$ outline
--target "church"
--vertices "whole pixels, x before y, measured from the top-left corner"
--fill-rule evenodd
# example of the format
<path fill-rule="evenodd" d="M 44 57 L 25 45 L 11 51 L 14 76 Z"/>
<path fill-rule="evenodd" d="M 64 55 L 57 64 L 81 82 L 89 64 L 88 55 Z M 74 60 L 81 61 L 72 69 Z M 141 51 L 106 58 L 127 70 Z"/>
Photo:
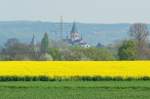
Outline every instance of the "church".
<path fill-rule="evenodd" d="M 70 32 L 70 34 L 67 39 L 66 41 L 70 44 L 73 45 L 78 45 L 82 47 L 87 48 L 91 46 L 83 40 L 81 34 L 79 33 L 75 22 L 74 21 L 72 28 Z"/>
<path fill-rule="evenodd" d="M 84 41 L 81 35 L 78 31 L 76 23 L 74 22 L 72 26 L 72 28 L 69 34 L 66 39 L 64 39 L 65 42 L 72 46 L 77 46 L 75 45 L 80 46 L 85 48 L 89 48 L 91 46 L 86 42 Z M 34 33 L 33 36 L 33 37 L 31 41 L 30 45 L 34 52 L 37 52 L 38 51 L 36 42 Z"/>

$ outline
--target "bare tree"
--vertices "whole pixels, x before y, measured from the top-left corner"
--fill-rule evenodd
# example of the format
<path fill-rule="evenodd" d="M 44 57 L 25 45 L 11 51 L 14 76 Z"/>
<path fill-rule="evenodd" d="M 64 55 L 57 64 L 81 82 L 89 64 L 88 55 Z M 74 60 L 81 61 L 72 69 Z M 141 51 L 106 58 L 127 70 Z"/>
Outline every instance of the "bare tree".
<path fill-rule="evenodd" d="M 132 36 L 134 40 L 135 39 L 137 42 L 137 47 L 139 54 L 139 58 L 144 58 L 147 51 L 147 47 L 148 49 L 147 44 L 147 43 L 149 32 L 147 25 L 143 23 L 136 23 L 132 25 L 131 26 L 129 31 L 131 38 Z"/>

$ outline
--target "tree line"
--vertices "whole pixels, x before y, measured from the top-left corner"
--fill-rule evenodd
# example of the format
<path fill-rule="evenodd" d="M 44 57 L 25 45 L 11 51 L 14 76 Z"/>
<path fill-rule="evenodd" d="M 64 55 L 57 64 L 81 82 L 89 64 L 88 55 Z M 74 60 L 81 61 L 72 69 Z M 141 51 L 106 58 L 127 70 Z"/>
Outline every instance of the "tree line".
<path fill-rule="evenodd" d="M 99 42 L 97 46 L 92 46 L 89 48 L 85 48 L 77 45 L 73 46 L 71 46 L 62 40 L 58 41 L 50 40 L 47 33 L 45 33 L 40 43 L 33 44 L 35 43 L 33 41 L 31 44 L 23 43 L 16 38 L 11 38 L 7 40 L 7 41 L 1 49 L 0 52 L 0 60 L 12 61 L 15 60 L 28 60 L 47 61 L 65 61 L 63 60 L 70 61 L 90 61 L 88 60 L 97 61 L 101 61 L 120 60 L 149 60 L 150 58 L 150 50 L 149 35 L 149 31 L 147 25 L 142 23 L 135 23 L 137 24 L 132 24 L 129 29 L 129 38 L 123 40 L 119 42 L 114 43 L 110 45 L 104 46 L 101 44 Z"/>

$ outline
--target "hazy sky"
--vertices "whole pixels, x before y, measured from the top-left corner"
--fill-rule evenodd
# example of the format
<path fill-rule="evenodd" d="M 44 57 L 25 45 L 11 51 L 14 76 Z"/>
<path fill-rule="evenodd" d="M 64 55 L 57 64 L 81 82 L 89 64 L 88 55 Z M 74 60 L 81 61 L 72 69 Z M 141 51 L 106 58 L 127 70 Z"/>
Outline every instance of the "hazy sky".
<path fill-rule="evenodd" d="M 55 22 L 60 20 L 60 16 L 64 16 L 64 21 L 68 22 L 72 22 L 74 20 L 79 21 L 77 22 L 96 23 L 124 23 L 131 22 L 129 23 L 138 22 L 143 22 L 150 23 L 150 0 L 0 0 L 0 21 L 17 20 L 36 20 L 47 21 L 51 21 Z"/>

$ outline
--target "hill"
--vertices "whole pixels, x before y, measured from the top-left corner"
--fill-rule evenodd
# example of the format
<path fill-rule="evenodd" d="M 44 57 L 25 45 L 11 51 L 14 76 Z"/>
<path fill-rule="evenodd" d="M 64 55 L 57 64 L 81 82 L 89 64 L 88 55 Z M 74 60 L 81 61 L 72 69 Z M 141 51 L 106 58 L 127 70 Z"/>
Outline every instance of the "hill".
<path fill-rule="evenodd" d="M 65 38 L 69 33 L 71 29 L 72 25 L 72 23 L 64 23 L 64 32 L 63 34 L 60 34 L 60 23 L 47 22 L 35 21 L 1 21 L 0 24 L 0 45 L 3 45 L 9 37 L 10 38 L 15 37 L 19 39 L 24 42 L 28 42 L 29 43 L 32 37 L 33 33 L 34 33 L 37 39 L 37 41 L 40 41 L 42 36 L 44 32 L 48 32 L 50 38 L 56 40 L 56 39 L 60 39 L 60 36 L 63 35 L 63 38 Z M 84 39 L 90 44 L 95 45 L 99 42 L 106 45 L 114 42 L 128 37 L 128 31 L 130 24 L 93 24 L 77 23 L 78 29 L 81 33 Z"/>

